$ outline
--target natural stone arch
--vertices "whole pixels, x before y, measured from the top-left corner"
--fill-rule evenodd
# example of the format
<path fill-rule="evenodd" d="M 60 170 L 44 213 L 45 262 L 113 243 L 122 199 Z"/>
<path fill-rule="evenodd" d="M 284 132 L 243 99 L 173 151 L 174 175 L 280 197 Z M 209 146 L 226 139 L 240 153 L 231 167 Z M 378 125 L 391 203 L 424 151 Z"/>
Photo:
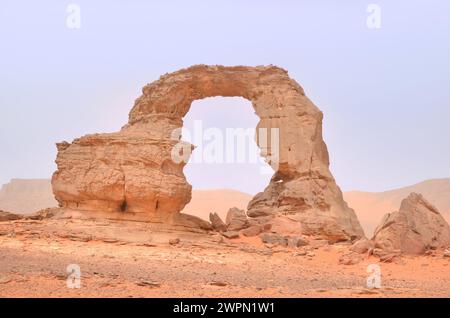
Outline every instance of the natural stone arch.
<path fill-rule="evenodd" d="M 322 113 L 305 95 L 303 90 L 283 69 L 273 66 L 246 67 L 242 66 L 232 67 L 199 65 L 161 76 L 159 80 L 145 86 L 129 115 L 129 123 L 118 133 L 88 135 L 75 140 L 70 144 L 65 142 L 58 144 L 57 170 L 52 181 L 55 196 L 62 207 L 91 211 L 106 211 L 116 215 L 122 211 L 122 218 L 138 214 L 150 215 L 167 220 L 165 216 L 178 214 L 191 199 L 191 188 L 183 174 L 184 163 L 174 163 L 171 159 L 171 151 L 178 141 L 173 139 L 173 132 L 183 126 L 182 120 L 194 100 L 217 96 L 239 96 L 250 100 L 260 120 L 257 128 L 278 128 L 280 139 L 279 159 L 278 168 L 266 190 L 256 196 L 248 205 L 248 215 L 264 222 L 269 219 L 283 215 L 300 225 L 302 233 L 323 236 L 333 240 L 346 240 L 364 236 L 353 210 L 349 209 L 329 169 L 329 159 L 327 149 L 322 137 Z M 270 146 L 265 152 L 270 155 Z"/>

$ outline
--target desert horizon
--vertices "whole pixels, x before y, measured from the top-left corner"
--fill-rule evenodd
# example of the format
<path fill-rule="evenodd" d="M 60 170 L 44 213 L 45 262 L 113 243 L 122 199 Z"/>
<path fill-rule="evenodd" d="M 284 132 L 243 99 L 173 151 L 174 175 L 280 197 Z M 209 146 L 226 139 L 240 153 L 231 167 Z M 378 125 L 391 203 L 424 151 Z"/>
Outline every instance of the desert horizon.
<path fill-rule="evenodd" d="M 430 179 L 397 189 L 392 189 L 380 192 L 373 192 L 354 190 L 343 192 L 344 198 L 350 208 L 354 209 L 367 237 L 371 237 L 376 227 L 384 215 L 398 210 L 401 202 L 409 193 L 416 192 L 422 194 L 440 211 L 445 219 L 450 223 L 450 194 L 450 178 L 441 178 L 439 179 Z M 50 179 L 14 179 L 0 187 L 0 210 L 21 214 L 31 214 L 43 209 L 56 207 L 58 204 L 52 192 Z M 228 210 L 234 207 L 245 210 L 253 195 L 234 189 L 193 189 L 191 200 L 181 212 L 199 217 L 208 221 L 210 213 L 216 213 L 225 220 Z"/>

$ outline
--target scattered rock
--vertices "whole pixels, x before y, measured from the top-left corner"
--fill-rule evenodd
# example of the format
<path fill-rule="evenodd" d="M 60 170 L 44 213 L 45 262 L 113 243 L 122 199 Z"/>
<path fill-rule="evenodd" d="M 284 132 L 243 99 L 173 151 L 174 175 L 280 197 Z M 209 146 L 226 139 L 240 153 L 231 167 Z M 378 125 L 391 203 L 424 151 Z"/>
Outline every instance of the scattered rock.
<path fill-rule="evenodd" d="M 444 257 L 450 257 L 450 250 L 445 250 L 443 254 Z"/>
<path fill-rule="evenodd" d="M 92 236 L 88 235 L 80 234 L 76 233 L 72 233 L 68 235 L 67 234 L 67 238 L 71 240 L 72 241 L 84 242 L 88 242 L 92 240 Z"/>
<path fill-rule="evenodd" d="M 363 254 L 368 252 L 374 248 L 374 243 L 371 241 L 365 238 L 364 238 L 355 242 L 350 248 L 351 251 L 358 253 Z"/>
<path fill-rule="evenodd" d="M 103 242 L 108 243 L 117 243 L 118 241 L 117 239 L 107 238 L 106 238 L 102 240 Z"/>
<path fill-rule="evenodd" d="M 245 229 L 243 229 L 241 233 L 245 236 L 247 237 L 251 237 L 259 235 L 261 232 L 261 226 L 257 225 L 253 225 Z"/>
<path fill-rule="evenodd" d="M 234 207 L 229 210 L 226 217 L 226 222 L 227 230 L 230 231 L 238 231 L 248 227 L 249 225 L 245 211 Z"/>
<path fill-rule="evenodd" d="M 292 255 L 297 256 L 306 256 L 307 254 L 308 253 L 304 250 L 302 249 L 300 250 L 299 250 L 295 253 Z"/>
<path fill-rule="evenodd" d="M 402 253 L 415 255 L 425 253 L 426 250 L 435 249 L 446 246 L 450 243 L 450 226 L 441 215 L 438 210 L 427 201 L 421 194 L 411 193 L 407 198 L 402 201 L 399 211 L 385 215 L 381 223 L 375 231 L 373 240 L 377 248 L 389 250 L 400 250 Z"/>
<path fill-rule="evenodd" d="M 287 245 L 287 239 L 283 236 L 279 234 L 273 233 L 262 233 L 260 236 L 261 240 L 265 243 L 272 244 L 275 246 L 279 246 L 286 247 Z"/>
<path fill-rule="evenodd" d="M 175 239 L 170 239 L 169 242 L 170 245 L 176 245 L 180 243 L 180 239 L 178 238 L 173 238 Z"/>
<path fill-rule="evenodd" d="M 161 286 L 161 284 L 159 283 L 146 280 L 143 280 L 138 282 L 135 284 L 139 286 L 146 287 L 157 288 Z"/>
<path fill-rule="evenodd" d="M 314 239 L 316 240 L 311 240 L 309 243 L 309 245 L 315 249 L 319 249 L 318 248 L 327 246 L 329 243 L 329 241 L 324 239 Z"/>
<path fill-rule="evenodd" d="M 380 261 L 388 263 L 393 261 L 402 254 L 400 250 L 392 250 L 377 248 L 376 247 L 373 251 L 373 255 L 379 257 Z"/>
<path fill-rule="evenodd" d="M 223 232 L 222 235 L 227 238 L 229 239 L 238 238 L 239 236 L 239 232 L 235 231 L 226 231 L 228 232 Z"/>
<path fill-rule="evenodd" d="M 225 232 L 227 230 L 227 226 L 226 225 L 217 213 L 210 213 L 209 216 L 210 221 L 212 225 L 213 230 L 221 232 Z"/>
<path fill-rule="evenodd" d="M 308 240 L 307 240 L 304 238 L 299 236 L 295 236 L 293 237 L 287 237 L 288 245 L 289 247 L 294 248 L 305 246 L 309 244 Z"/>
<path fill-rule="evenodd" d="M 228 285 L 228 283 L 221 281 L 214 281 L 210 283 L 210 285 L 215 286 L 224 287 Z"/>
<path fill-rule="evenodd" d="M 339 259 L 339 264 L 346 265 L 354 265 L 360 263 L 363 259 L 363 258 L 360 253 L 354 252 L 348 252 L 350 253 L 343 254 Z"/>
<path fill-rule="evenodd" d="M 434 250 L 426 250 L 424 254 L 427 256 L 434 257 L 436 256 L 436 251 Z"/>
<path fill-rule="evenodd" d="M 211 240 L 216 243 L 222 243 L 224 242 L 224 238 L 221 234 L 215 233 L 216 234 L 212 235 Z"/>

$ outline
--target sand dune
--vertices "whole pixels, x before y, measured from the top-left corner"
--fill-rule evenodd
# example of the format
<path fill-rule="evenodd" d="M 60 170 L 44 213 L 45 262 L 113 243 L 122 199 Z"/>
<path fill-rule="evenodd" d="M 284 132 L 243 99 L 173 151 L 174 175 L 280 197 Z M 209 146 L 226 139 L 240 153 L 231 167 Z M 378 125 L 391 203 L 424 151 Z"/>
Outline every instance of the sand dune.
<path fill-rule="evenodd" d="M 50 207 L 54 207 L 58 205 L 53 195 L 50 180 L 48 179 L 12 179 L 10 182 L 2 186 L 0 190 L 0 210 L 23 214 L 30 214 L 42 209 Z"/>
<path fill-rule="evenodd" d="M 427 200 L 434 204 L 448 221 L 450 221 L 450 178 L 428 180 L 408 187 L 377 193 L 372 192 L 354 191 L 345 192 L 344 197 L 348 204 L 355 210 L 367 236 L 370 237 L 384 214 L 395 211 L 399 208 L 401 200 L 405 198 L 410 192 L 417 192 L 423 194 Z M 50 179 L 14 179 L 9 183 L 4 185 L 0 191 L 0 210 L 28 214 L 47 207 L 52 207 L 57 205 L 52 193 Z M 182 212 L 195 215 L 208 221 L 209 212 L 216 212 L 224 219 L 229 208 L 234 207 L 245 209 L 252 195 L 231 189 L 213 189 L 209 190 L 193 190 L 191 201 Z"/>

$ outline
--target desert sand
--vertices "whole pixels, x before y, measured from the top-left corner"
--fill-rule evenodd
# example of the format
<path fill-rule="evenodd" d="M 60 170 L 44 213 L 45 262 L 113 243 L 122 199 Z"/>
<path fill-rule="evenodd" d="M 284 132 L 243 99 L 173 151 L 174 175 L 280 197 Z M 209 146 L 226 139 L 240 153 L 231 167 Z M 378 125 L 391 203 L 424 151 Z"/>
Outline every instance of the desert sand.
<path fill-rule="evenodd" d="M 218 234 L 204 234 L 150 231 L 151 225 L 139 222 L 71 219 L 59 220 L 19 220 L 0 223 L 0 297 L 256 297 L 260 298 L 269 297 L 450 297 L 450 257 L 443 257 L 442 251 L 436 251 L 427 255 L 414 257 L 402 256 L 389 263 L 381 263 L 378 258 L 366 255 L 360 263 L 353 265 L 341 265 L 338 260 L 350 247 L 347 243 L 328 245 L 319 241 L 305 247 L 297 248 L 267 247 L 257 238 L 224 239 Z M 367 289 L 367 266 L 378 263 L 381 267 L 381 289 Z M 78 264 L 81 270 L 81 288 L 68 288 L 66 268 L 71 264 Z"/>

